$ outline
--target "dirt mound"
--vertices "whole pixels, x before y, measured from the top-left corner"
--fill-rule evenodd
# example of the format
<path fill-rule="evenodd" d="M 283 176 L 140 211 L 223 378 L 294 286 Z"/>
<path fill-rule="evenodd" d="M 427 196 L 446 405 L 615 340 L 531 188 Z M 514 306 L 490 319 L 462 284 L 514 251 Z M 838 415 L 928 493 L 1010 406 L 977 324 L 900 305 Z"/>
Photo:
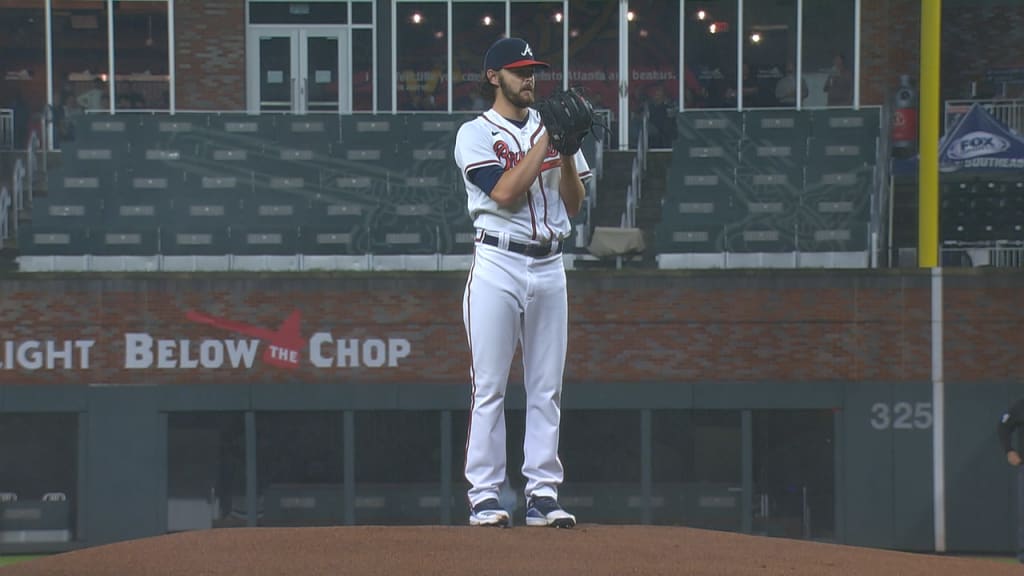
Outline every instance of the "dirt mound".
<path fill-rule="evenodd" d="M 827 575 L 903 576 L 1020 575 L 1020 565 L 986 560 L 918 554 L 674 527 L 582 525 L 571 531 L 545 528 L 397 527 L 370 526 L 310 528 L 244 528 L 195 531 L 93 547 L 21 563 L 0 570 L 1 576 L 118 576 L 357 575 L 432 574 L 449 576 L 495 574 L 657 575 L 735 576 L 744 575 L 822 576 Z"/>

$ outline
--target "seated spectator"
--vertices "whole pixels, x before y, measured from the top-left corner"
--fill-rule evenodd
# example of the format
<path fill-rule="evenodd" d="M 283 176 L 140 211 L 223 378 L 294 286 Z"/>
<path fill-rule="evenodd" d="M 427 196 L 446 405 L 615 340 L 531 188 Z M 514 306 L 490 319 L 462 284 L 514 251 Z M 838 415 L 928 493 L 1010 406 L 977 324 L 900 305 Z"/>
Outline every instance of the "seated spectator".
<path fill-rule="evenodd" d="M 795 107 L 797 102 L 796 98 L 796 83 L 795 66 L 792 60 L 787 61 L 785 75 L 779 79 L 776 85 L 775 93 L 779 106 Z M 809 94 L 809 90 L 805 79 L 801 77 L 801 92 L 800 101 L 802 104 Z"/>

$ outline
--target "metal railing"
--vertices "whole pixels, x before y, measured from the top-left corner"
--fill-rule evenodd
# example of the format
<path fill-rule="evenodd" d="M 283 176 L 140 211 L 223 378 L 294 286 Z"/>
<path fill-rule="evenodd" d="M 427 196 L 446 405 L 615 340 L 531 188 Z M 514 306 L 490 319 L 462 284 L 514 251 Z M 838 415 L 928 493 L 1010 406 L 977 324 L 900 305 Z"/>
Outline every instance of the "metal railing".
<path fill-rule="evenodd" d="M 631 173 L 631 183 L 627 189 L 625 210 L 621 218 L 620 224 L 622 228 L 636 228 L 636 212 L 642 196 L 642 186 L 643 176 L 646 170 L 647 158 L 647 151 L 649 146 L 648 137 L 648 115 L 646 111 L 642 116 L 641 125 L 637 139 L 637 152 L 632 162 Z"/>
<path fill-rule="evenodd" d="M 1024 246 L 1016 245 L 1001 246 L 996 244 L 989 246 L 944 246 L 940 248 L 942 265 L 948 267 L 981 267 L 1004 268 L 1024 268 Z"/>
<path fill-rule="evenodd" d="M 12 219 L 12 200 L 11 194 L 6 186 L 0 186 L 0 244 L 11 237 Z M 16 215 L 13 218 L 16 222 Z"/>
<path fill-rule="evenodd" d="M 12 149 L 14 144 L 14 113 L 13 109 L 0 109 L 0 149 Z"/>
<path fill-rule="evenodd" d="M 1024 133 L 1024 100 L 1017 99 L 1015 100 L 949 100 L 945 101 L 944 120 L 944 133 L 949 133 L 960 119 L 967 113 L 973 104 L 978 103 L 988 112 L 1011 129 L 1019 133 Z"/>

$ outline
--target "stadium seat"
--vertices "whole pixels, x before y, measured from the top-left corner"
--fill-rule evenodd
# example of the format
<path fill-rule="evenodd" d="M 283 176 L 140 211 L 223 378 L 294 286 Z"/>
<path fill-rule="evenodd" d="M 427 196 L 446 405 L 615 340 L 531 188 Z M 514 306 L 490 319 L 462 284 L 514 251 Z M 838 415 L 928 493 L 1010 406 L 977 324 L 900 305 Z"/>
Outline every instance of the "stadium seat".
<path fill-rule="evenodd" d="M 772 109 L 770 110 L 750 110 L 743 112 L 743 128 L 744 139 L 753 143 L 765 145 L 788 142 L 803 142 L 810 134 L 810 116 L 809 112 L 784 109 Z"/>

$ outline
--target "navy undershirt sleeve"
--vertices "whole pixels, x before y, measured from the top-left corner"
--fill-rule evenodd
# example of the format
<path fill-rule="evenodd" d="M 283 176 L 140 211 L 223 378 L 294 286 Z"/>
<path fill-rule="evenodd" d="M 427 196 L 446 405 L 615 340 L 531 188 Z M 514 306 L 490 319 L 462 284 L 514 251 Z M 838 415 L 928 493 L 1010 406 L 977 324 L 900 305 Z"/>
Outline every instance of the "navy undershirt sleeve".
<path fill-rule="evenodd" d="M 471 182 L 477 186 L 489 196 L 500 178 L 505 171 L 500 167 L 491 165 L 478 168 L 469 171 L 468 175 Z"/>

